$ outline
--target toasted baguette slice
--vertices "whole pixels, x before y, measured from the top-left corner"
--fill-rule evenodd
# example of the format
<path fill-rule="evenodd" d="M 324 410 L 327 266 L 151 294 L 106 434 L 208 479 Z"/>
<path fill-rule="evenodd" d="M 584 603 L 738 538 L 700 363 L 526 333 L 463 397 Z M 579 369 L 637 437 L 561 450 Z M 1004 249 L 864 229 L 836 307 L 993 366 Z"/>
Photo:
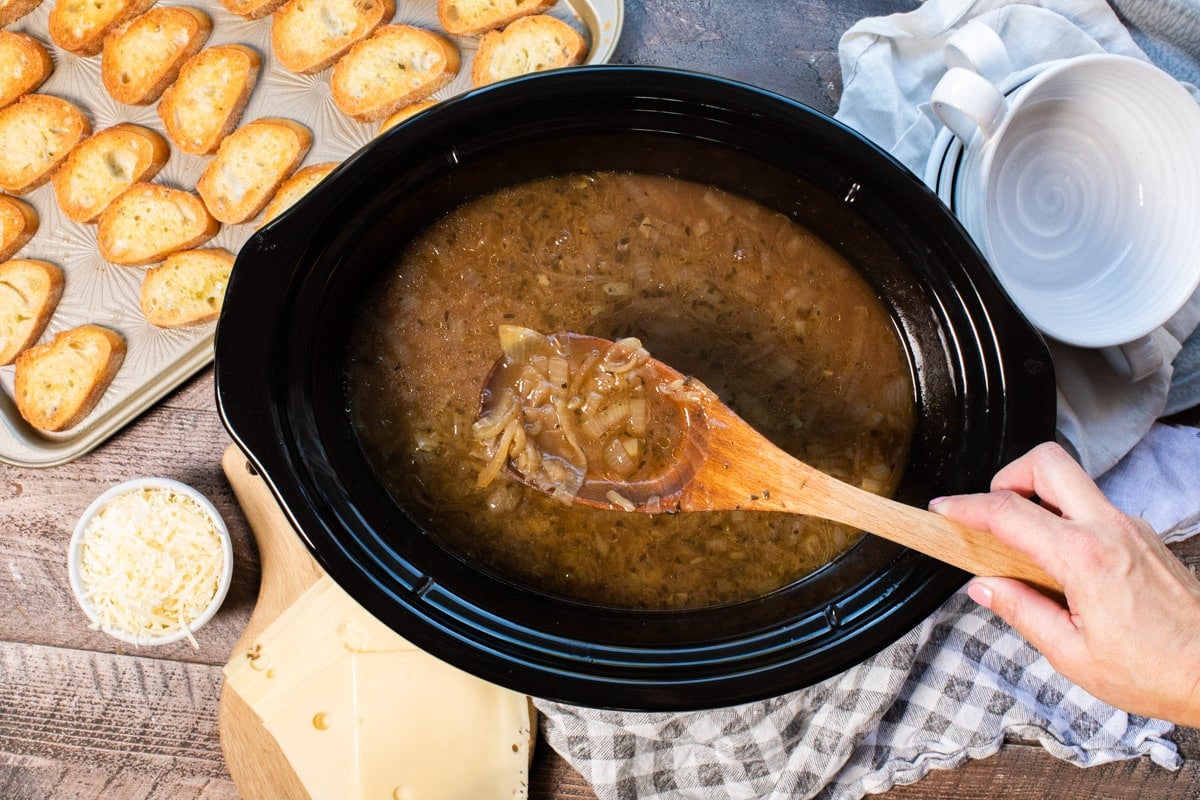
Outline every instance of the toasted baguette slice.
<path fill-rule="evenodd" d="M 380 124 L 377 135 L 382 134 L 404 121 L 437 104 L 439 101 L 432 99 L 427 99 L 401 108 L 386 117 Z"/>
<path fill-rule="evenodd" d="M 210 321 L 217 318 L 220 312 L 226 287 L 235 261 L 234 254 L 220 248 L 181 251 L 168 256 L 164 263 L 147 270 L 140 291 L 140 307 L 144 316 L 151 324 L 162 327 L 178 327 Z"/>
<path fill-rule="evenodd" d="M 326 162 L 308 166 L 299 170 L 281 184 L 264 211 L 264 217 L 259 227 L 266 224 L 277 217 L 297 202 L 334 170 L 338 166 L 338 162 Z"/>
<path fill-rule="evenodd" d="M 52 341 L 29 348 L 17 356 L 14 390 L 16 404 L 20 415 L 36 428 L 46 431 L 61 431 L 75 426 L 93 410 L 119 370 L 126 352 L 126 342 L 117 332 L 96 325 L 86 324 L 57 334 Z"/>
<path fill-rule="evenodd" d="M 460 69 L 460 57 L 457 47 L 445 37 L 417 27 L 397 24 L 383 26 L 368 38 L 356 44 L 334 65 L 330 82 L 333 101 L 344 113 L 362 122 L 378 121 L 400 109 L 425 99 L 454 79 Z"/>
<path fill-rule="evenodd" d="M 297 73 L 310 74 L 318 72 L 330 66 L 352 46 L 368 36 L 378 27 L 391 19 L 395 11 L 395 0 L 289 0 L 273 13 L 271 32 L 272 49 L 281 65 L 286 69 Z"/>
<path fill-rule="evenodd" d="M 51 40 L 62 49 L 80 56 L 92 56 L 100 52 L 106 35 L 120 25 L 143 13 L 153 6 L 155 0 L 57 0 L 49 15 L 48 30 Z"/>
<path fill-rule="evenodd" d="M 0 195 L 0 261 L 9 259 L 23 247 L 39 229 L 40 218 L 35 208 L 21 199 L 5 195 Z"/>
<path fill-rule="evenodd" d="M 200 198 L 191 192 L 150 183 L 136 183 L 114 201 L 99 218 L 97 236 L 100 254 L 111 263 L 134 266 L 160 262 L 173 252 L 196 247 L 213 237 L 219 229 L 219 224 L 208 212 Z"/>
<path fill-rule="evenodd" d="M 37 341 L 58 304 L 64 284 L 63 273 L 58 267 L 48 262 L 38 260 L 14 259 L 0 264 L 0 366 L 12 363 L 20 353 Z"/>
<path fill-rule="evenodd" d="M 0 26 L 7 26 L 15 22 L 28 14 L 41 5 L 42 0 L 0 0 Z"/>
<path fill-rule="evenodd" d="M 221 141 L 237 126 L 260 73 L 263 60 L 257 52 L 245 46 L 233 44 L 207 48 L 190 57 L 183 65 L 175 83 L 166 89 L 158 106 L 158 112 L 169 138 L 184 152 L 195 155 L 205 155 L 215 152 Z"/>
<path fill-rule="evenodd" d="M 548 10 L 555 4 L 556 0 L 438 0 L 437 12 L 440 23 L 447 33 L 456 36 L 464 36 L 481 34 L 487 31 L 503 27 L 521 17 L 541 13 Z"/>
<path fill-rule="evenodd" d="M 501 31 L 490 31 L 481 37 L 472 70 L 472 81 L 477 87 L 528 73 L 580 64 L 587 54 L 587 44 L 583 36 L 568 24 L 554 17 L 542 14 L 518 19 Z"/>
<path fill-rule="evenodd" d="M 196 186 L 210 213 L 219 221 L 234 224 L 250 220 L 264 208 L 283 181 L 294 172 L 304 158 L 312 144 L 312 135 L 308 128 L 291 120 L 280 118 L 261 118 L 248 123 L 226 138 L 198 180 Z"/>
<path fill-rule="evenodd" d="M 44 94 L 30 94 L 20 98 L 17 102 L 0 110 L 0 188 L 13 194 L 24 194 L 46 182 L 55 168 L 64 160 L 72 149 L 91 132 L 90 122 L 78 108 L 66 100 Z"/>
<path fill-rule="evenodd" d="M 0 107 L 6 106 L 40 86 L 53 71 L 53 62 L 45 46 L 35 38 L 26 34 L 9 31 L 0 31 Z"/>
<path fill-rule="evenodd" d="M 213 24 L 209 15 L 198 9 L 181 6 L 163 6 L 155 8 L 115 29 L 105 38 L 101 60 L 101 79 L 110 96 L 118 102 L 133 105 L 146 105 L 158 100 L 167 87 L 176 80 L 184 62 L 202 48 L 210 36 Z"/>
<path fill-rule="evenodd" d="M 249 20 L 256 20 L 268 16 L 282 5 L 285 0 L 221 0 L 222 6 L 230 12 Z"/>
<path fill-rule="evenodd" d="M 75 221 L 87 223 L 94 222 L 118 196 L 135 183 L 151 180 L 167 162 L 171 150 L 165 139 L 154 130 L 129 123 L 121 123 L 92 135 L 77 146 L 54 174 L 52 180 L 57 202 L 62 212 Z"/>

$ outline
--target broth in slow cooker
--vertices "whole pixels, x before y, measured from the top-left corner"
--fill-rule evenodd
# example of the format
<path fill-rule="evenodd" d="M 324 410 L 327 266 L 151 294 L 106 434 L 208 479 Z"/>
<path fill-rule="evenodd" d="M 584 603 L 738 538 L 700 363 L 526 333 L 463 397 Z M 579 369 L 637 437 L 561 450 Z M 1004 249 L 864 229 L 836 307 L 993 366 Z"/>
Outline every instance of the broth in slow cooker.
<path fill-rule="evenodd" d="M 846 526 L 796 515 L 744 512 L 643 515 L 573 506 L 521 485 L 504 473 L 482 488 L 477 479 L 489 460 L 472 436 L 482 386 L 500 352 L 496 329 L 515 324 L 547 333 L 570 331 L 612 339 L 636 336 L 658 360 L 697 378 L 780 447 L 827 473 L 880 494 L 894 493 L 907 457 L 914 424 L 913 390 L 907 358 L 888 312 L 865 281 L 834 249 L 784 215 L 757 203 L 708 186 L 667 177 L 596 172 L 546 179 L 500 190 L 454 210 L 414 239 L 372 289 L 355 319 L 346 378 L 351 418 L 363 451 L 395 501 L 444 545 L 470 562 L 546 593 L 615 607 L 684 608 L 748 600 L 789 584 L 834 559 L 861 535 Z"/>

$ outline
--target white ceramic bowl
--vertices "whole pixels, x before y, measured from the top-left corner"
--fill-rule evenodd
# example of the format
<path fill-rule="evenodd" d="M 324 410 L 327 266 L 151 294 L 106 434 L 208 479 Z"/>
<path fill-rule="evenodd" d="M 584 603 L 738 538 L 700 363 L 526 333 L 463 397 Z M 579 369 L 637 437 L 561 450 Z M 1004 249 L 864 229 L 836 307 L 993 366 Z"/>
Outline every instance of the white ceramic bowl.
<path fill-rule="evenodd" d="M 210 501 L 194 488 L 175 480 L 158 477 L 148 477 L 128 481 L 112 487 L 94 500 L 79 519 L 69 544 L 68 561 L 70 583 L 78 603 L 94 626 L 117 639 L 133 645 L 165 645 L 182 640 L 193 634 L 210 621 L 222 604 L 232 581 L 233 563 L 232 543 L 227 527 L 219 513 Z M 142 489 L 170 491 L 193 500 L 211 520 L 220 539 L 223 561 L 216 591 L 210 602 L 187 626 L 174 629 L 160 635 L 141 634 L 104 626 L 92 603 L 89 601 L 81 566 L 84 540 L 89 525 L 98 513 L 117 497 Z"/>
<path fill-rule="evenodd" d="M 954 209 L 990 261 L 997 276 L 1019 308 L 1044 334 L 1079 347 L 1108 348 L 1147 337 L 1177 312 L 1200 284 L 1195 254 L 1200 250 L 1200 157 L 1193 144 L 1200 139 L 1200 108 L 1176 80 L 1147 62 L 1111 54 L 1095 54 L 1057 61 L 997 102 L 1002 110 L 994 129 L 977 132 L 965 149 L 955 180 Z"/>

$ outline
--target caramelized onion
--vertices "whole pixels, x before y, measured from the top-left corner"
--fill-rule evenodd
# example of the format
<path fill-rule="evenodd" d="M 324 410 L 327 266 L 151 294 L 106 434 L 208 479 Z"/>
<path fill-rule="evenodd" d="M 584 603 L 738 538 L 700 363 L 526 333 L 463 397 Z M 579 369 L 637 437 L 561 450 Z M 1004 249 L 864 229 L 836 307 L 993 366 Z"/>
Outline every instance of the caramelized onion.
<path fill-rule="evenodd" d="M 494 368 L 487 391 L 497 400 L 473 426 L 474 439 L 487 459 L 478 476 L 479 486 L 487 486 L 508 465 L 525 483 L 569 501 L 586 479 L 621 481 L 645 478 L 652 471 L 668 468 L 677 454 L 681 433 L 679 412 L 670 392 L 656 391 L 653 387 L 657 378 L 649 364 L 649 356 L 638 339 L 626 338 L 597 349 L 565 334 L 546 335 L 506 324 L 499 329 L 502 359 Z M 653 421 L 655 433 L 653 442 L 646 440 Z"/>

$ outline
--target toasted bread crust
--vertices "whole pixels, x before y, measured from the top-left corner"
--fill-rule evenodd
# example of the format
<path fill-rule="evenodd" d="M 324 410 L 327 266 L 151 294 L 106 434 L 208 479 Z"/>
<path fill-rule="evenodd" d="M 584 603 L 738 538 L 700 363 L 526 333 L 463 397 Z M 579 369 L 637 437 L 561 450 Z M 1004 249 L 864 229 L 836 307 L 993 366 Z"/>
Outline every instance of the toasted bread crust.
<path fill-rule="evenodd" d="M 163 264 L 148 269 L 141 286 L 139 301 L 143 315 L 152 324 L 162 327 L 177 327 L 211 321 L 219 316 L 225 291 L 235 260 L 234 254 L 220 248 L 181 251 L 168 256 Z"/>
<path fill-rule="evenodd" d="M 461 61 L 457 47 L 446 38 L 426 30 L 408 25 L 385 25 L 368 38 L 355 44 L 334 66 L 331 77 L 331 91 L 334 102 L 344 113 L 362 122 L 378 121 L 400 109 L 426 99 L 451 81 L 458 73 Z"/>
<path fill-rule="evenodd" d="M 41 5 L 42 0 L 0 0 L 0 26 L 7 26 L 20 19 L 30 13 Z"/>
<path fill-rule="evenodd" d="M 15 194 L 24 194 L 48 181 L 52 172 L 67 156 L 74 146 L 92 132 L 90 122 L 78 108 L 66 100 L 44 94 L 27 94 L 11 105 L 0 110 L 0 189 Z"/>
<path fill-rule="evenodd" d="M 198 196 L 190 192 L 150 183 L 136 183 L 114 201 L 99 218 L 97 236 L 100 253 L 107 260 L 115 264 L 134 266 L 160 262 L 173 252 L 197 247 L 212 238 L 219 230 L 219 223 L 211 216 Z"/>
<path fill-rule="evenodd" d="M 297 171 L 283 182 L 276 191 L 264 211 L 261 227 L 277 217 L 297 202 L 334 170 L 338 166 L 338 162 L 325 162 L 307 166 Z"/>
<path fill-rule="evenodd" d="M 105 37 L 101 61 L 101 79 L 113 100 L 130 105 L 146 105 L 158 100 L 167 87 L 175 81 L 185 61 L 201 49 L 210 36 L 213 24 L 210 16 L 199 9 L 182 6 L 164 6 L 151 9 L 144 14 L 119 26 Z"/>
<path fill-rule="evenodd" d="M 302 74 L 316 73 L 330 66 L 357 42 L 364 39 L 393 16 L 395 9 L 395 0 L 289 0 L 273 13 L 271 32 L 272 49 L 278 61 L 285 69 Z"/>
<path fill-rule="evenodd" d="M 75 221 L 87 223 L 95 221 L 116 198 L 133 184 L 151 180 L 167 162 L 171 151 L 166 141 L 157 131 L 130 123 L 121 123 L 93 135 L 75 147 L 54 174 L 52 179 L 57 202 L 62 212 Z"/>
<path fill-rule="evenodd" d="M 587 44 L 582 35 L 568 24 L 556 18 L 544 14 L 520 18 L 502 30 L 487 32 L 481 39 L 472 70 L 472 81 L 477 86 L 483 86 L 500 80 L 534 72 L 579 64 L 587 55 Z"/>
<path fill-rule="evenodd" d="M 41 260 L 13 259 L 0 264 L 0 366 L 12 363 L 20 353 L 37 341 L 56 308 L 64 286 L 63 272 L 55 265 Z"/>
<path fill-rule="evenodd" d="M 221 0 L 222 6 L 232 13 L 249 20 L 256 20 L 267 16 L 279 8 L 286 0 Z"/>
<path fill-rule="evenodd" d="M 426 99 L 400 108 L 387 116 L 380 124 L 377 135 L 380 135 L 408 119 L 437 104 L 440 101 L 433 99 Z"/>
<path fill-rule="evenodd" d="M 26 34 L 10 31 L 0 31 L 0 107 L 6 106 L 39 87 L 53 71 L 53 62 L 46 47 L 35 38 Z"/>
<path fill-rule="evenodd" d="M 439 0 L 437 7 L 438 19 L 444 30 L 451 35 L 462 36 L 482 34 L 487 31 L 503 27 L 521 17 L 541 13 L 548 10 L 555 4 L 556 0 Z"/>
<path fill-rule="evenodd" d="M 156 0 L 57 0 L 49 15 L 48 30 L 51 40 L 62 49 L 80 56 L 92 56 L 100 52 L 106 35 L 115 28 L 150 9 Z"/>
<path fill-rule="evenodd" d="M 14 397 L 19 412 L 33 427 L 46 431 L 61 431 L 75 426 L 93 410 L 119 370 L 126 351 L 126 343 L 119 334 L 106 328 L 88 324 L 58 333 L 52 341 L 29 348 L 16 357 Z"/>
<path fill-rule="evenodd" d="M 223 142 L 197 182 L 197 189 L 209 211 L 216 219 L 228 223 L 238 223 L 251 219 L 264 208 L 280 185 L 302 162 L 312 143 L 312 133 L 304 126 L 294 121 L 282 118 L 260 118 L 238 129 Z"/>
<path fill-rule="evenodd" d="M 164 91 L 158 106 L 158 112 L 169 138 L 184 152 L 195 155 L 206 155 L 215 152 L 222 140 L 234 130 L 248 102 L 262 66 L 262 59 L 257 52 L 243 45 L 222 45 L 204 49 L 189 58 L 183 65 L 175 83 Z"/>
<path fill-rule="evenodd" d="M 39 214 L 33 206 L 18 198 L 0 194 L 0 262 L 9 259 L 29 241 L 38 230 L 40 223 Z"/>

